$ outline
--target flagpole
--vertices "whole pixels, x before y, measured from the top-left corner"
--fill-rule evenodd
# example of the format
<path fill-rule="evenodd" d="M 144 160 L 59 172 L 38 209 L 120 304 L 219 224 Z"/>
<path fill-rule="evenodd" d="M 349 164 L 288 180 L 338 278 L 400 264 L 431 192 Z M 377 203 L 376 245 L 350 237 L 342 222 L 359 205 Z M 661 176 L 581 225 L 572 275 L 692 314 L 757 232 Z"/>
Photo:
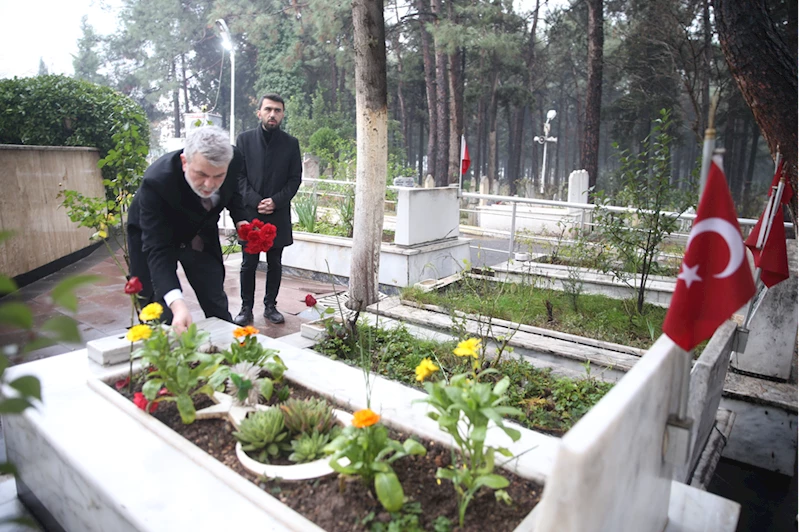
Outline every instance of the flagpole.
<path fill-rule="evenodd" d="M 708 176 L 711 161 L 715 150 L 716 140 L 716 130 L 714 127 L 715 114 L 719 100 L 719 95 L 716 91 L 711 101 L 708 119 L 708 126 L 705 132 L 700 177 L 699 197 L 700 199 L 704 190 Z"/>
<path fill-rule="evenodd" d="M 714 154 L 716 141 L 716 131 L 714 127 L 715 114 L 719 100 L 718 92 L 712 97 L 708 118 L 708 126 L 705 132 L 700 178 L 699 197 L 700 203 L 707 180 L 712 159 Z M 677 419 L 681 421 L 688 421 L 687 416 L 690 382 L 690 377 L 692 366 L 692 356 L 691 351 L 685 353 L 685 356 L 679 358 L 680 370 L 680 392 Z"/>
<path fill-rule="evenodd" d="M 777 188 L 771 187 L 771 191 L 763 217 L 760 230 L 756 244 L 756 250 L 762 250 L 765 246 L 771 231 L 778 209 L 782 209 L 782 197 L 785 185 L 785 176 L 783 172 L 780 176 Z M 761 278 L 762 268 L 758 266 L 755 271 L 755 280 L 756 286 L 755 295 L 749 303 L 743 327 L 748 329 L 755 312 L 762 301 L 768 288 L 764 286 Z M 778 150 L 775 157 L 775 173 L 778 171 L 782 157 L 778 146 Z"/>

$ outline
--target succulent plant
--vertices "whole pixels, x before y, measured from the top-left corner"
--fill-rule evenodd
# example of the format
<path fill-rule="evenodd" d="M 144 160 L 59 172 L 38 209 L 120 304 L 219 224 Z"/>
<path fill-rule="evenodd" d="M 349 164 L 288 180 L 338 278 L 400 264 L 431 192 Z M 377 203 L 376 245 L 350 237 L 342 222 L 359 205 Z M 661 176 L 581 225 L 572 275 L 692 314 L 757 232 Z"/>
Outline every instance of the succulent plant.
<path fill-rule="evenodd" d="M 292 454 L 289 456 L 289 460 L 298 463 L 310 462 L 321 457 L 325 454 L 323 450 L 324 446 L 330 441 L 330 434 L 320 434 L 317 430 L 310 434 L 303 434 L 297 439 L 291 441 Z"/>
<path fill-rule="evenodd" d="M 241 362 L 230 367 L 230 376 L 227 382 L 227 391 L 233 398 L 235 403 L 251 406 L 258 404 L 258 398 L 261 388 L 261 381 L 259 378 L 260 367 L 249 362 Z"/>
<path fill-rule="evenodd" d="M 239 431 L 232 433 L 242 445 L 242 449 L 246 451 L 259 452 L 258 460 L 264 462 L 271 456 L 275 456 L 282 450 L 290 450 L 290 445 L 285 441 L 289 434 L 285 430 L 282 411 L 274 407 L 263 410 L 259 410 L 250 414 L 241 424 Z"/>
<path fill-rule="evenodd" d="M 315 431 L 321 434 L 326 434 L 335 426 L 337 421 L 333 413 L 333 408 L 326 400 L 322 399 L 309 398 L 304 400 L 296 399 L 289 399 L 279 407 L 283 413 L 286 427 L 292 435 L 303 434 L 310 434 Z"/>

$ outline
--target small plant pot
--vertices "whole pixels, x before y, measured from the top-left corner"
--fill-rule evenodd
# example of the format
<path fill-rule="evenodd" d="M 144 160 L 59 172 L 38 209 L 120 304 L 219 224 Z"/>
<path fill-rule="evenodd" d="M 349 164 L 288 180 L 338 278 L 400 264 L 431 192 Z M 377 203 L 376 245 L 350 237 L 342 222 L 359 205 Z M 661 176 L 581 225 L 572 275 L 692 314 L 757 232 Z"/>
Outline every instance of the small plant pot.
<path fill-rule="evenodd" d="M 438 281 L 437 279 L 425 279 L 415 284 L 414 287 L 425 292 L 429 292 L 436 288 Z"/>
<path fill-rule="evenodd" d="M 300 464 L 288 465 L 277 465 L 265 464 L 251 458 L 243 451 L 241 443 L 237 441 L 236 448 L 236 454 L 243 467 L 252 473 L 270 478 L 279 478 L 285 480 L 304 480 L 323 477 L 335 472 L 329 465 L 330 457 L 324 457 L 314 461 Z M 351 424 L 353 416 L 345 411 L 334 409 L 334 414 L 343 425 Z M 343 459 L 340 463 L 347 465 L 349 460 Z"/>
<path fill-rule="evenodd" d="M 520 262 L 525 262 L 530 261 L 530 254 L 525 252 L 524 253 L 518 252 L 514 254 L 514 260 Z"/>
<path fill-rule="evenodd" d="M 319 341 L 324 340 L 327 336 L 327 326 L 331 321 L 341 324 L 342 322 L 340 316 L 330 316 L 322 318 L 313 321 L 301 324 L 300 328 L 301 336 L 314 341 Z"/>

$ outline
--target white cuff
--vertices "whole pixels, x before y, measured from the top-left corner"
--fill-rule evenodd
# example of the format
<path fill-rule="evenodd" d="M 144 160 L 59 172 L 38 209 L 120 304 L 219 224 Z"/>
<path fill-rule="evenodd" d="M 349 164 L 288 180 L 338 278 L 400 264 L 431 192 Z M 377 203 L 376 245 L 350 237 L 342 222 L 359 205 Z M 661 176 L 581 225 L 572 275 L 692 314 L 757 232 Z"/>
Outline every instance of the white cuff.
<path fill-rule="evenodd" d="M 174 289 L 166 293 L 164 297 L 164 302 L 170 307 L 173 302 L 180 299 L 184 299 L 181 289 Z"/>

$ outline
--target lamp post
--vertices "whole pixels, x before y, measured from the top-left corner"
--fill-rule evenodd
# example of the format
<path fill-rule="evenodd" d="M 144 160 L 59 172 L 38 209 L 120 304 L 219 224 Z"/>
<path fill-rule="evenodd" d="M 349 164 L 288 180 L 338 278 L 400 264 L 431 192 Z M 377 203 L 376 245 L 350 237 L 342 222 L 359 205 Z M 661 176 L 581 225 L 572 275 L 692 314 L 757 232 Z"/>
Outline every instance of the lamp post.
<path fill-rule="evenodd" d="M 544 145 L 543 152 L 543 156 L 541 174 L 540 193 L 543 194 L 545 189 L 547 154 L 547 143 L 556 143 L 558 138 L 549 136 L 551 126 L 550 122 L 555 118 L 557 114 L 555 110 L 549 110 L 546 116 L 546 120 L 544 126 L 544 135 L 541 137 L 535 136 L 533 141 Z"/>
<path fill-rule="evenodd" d="M 220 30 L 223 42 L 223 47 L 229 51 L 231 66 L 230 113 L 230 125 L 229 129 L 230 137 L 230 143 L 235 145 L 235 133 L 234 129 L 235 123 L 235 56 L 233 43 L 231 35 L 227 25 L 224 19 L 217 19 L 216 23 Z"/>

